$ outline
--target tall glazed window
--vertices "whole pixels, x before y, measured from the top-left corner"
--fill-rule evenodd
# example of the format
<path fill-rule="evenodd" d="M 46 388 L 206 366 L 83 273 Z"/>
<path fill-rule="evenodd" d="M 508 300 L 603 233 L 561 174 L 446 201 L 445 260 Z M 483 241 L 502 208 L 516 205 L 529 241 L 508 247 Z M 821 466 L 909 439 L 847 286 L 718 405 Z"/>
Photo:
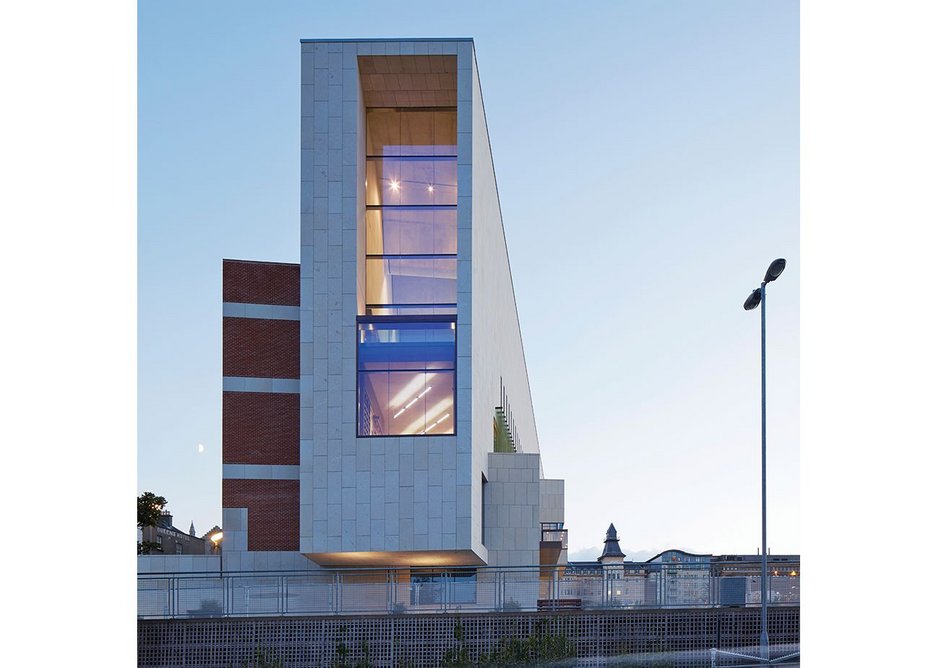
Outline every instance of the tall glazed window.
<path fill-rule="evenodd" d="M 365 298 L 367 315 L 421 315 L 456 314 L 456 205 L 457 201 L 456 110 L 451 108 L 436 109 L 367 109 L 366 202 L 366 281 Z"/>
<path fill-rule="evenodd" d="M 358 323 L 358 436 L 429 435 L 455 433 L 455 338 L 457 243 L 456 108 L 370 108 L 366 112 L 365 314 Z"/>
<path fill-rule="evenodd" d="M 380 319 L 358 322 L 358 400 L 359 406 L 358 435 L 363 436 L 453 434 L 455 422 L 455 321 L 449 317 L 435 320 L 402 322 Z"/>

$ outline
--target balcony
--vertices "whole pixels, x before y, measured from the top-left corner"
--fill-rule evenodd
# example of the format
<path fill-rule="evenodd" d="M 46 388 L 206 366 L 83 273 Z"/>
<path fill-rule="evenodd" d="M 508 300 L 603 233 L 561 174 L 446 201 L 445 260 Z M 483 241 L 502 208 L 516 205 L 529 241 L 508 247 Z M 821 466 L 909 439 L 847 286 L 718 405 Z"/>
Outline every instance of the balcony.
<path fill-rule="evenodd" d="M 540 565 L 555 565 L 566 561 L 565 554 L 567 549 L 568 531 L 563 528 L 563 523 L 541 523 L 540 556 Z"/>

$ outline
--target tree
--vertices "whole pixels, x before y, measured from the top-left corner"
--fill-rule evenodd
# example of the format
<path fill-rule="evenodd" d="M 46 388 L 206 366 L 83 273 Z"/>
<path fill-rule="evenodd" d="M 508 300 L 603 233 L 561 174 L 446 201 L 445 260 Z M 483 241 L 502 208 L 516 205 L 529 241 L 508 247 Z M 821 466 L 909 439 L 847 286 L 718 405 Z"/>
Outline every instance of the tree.
<path fill-rule="evenodd" d="M 167 500 L 164 497 L 155 495 L 151 492 L 147 492 L 137 497 L 137 527 L 141 529 L 148 526 L 157 526 L 161 517 L 162 511 L 167 504 Z M 154 551 L 162 551 L 161 546 L 157 543 L 150 541 L 143 541 L 138 544 L 138 554 L 149 554 Z"/>

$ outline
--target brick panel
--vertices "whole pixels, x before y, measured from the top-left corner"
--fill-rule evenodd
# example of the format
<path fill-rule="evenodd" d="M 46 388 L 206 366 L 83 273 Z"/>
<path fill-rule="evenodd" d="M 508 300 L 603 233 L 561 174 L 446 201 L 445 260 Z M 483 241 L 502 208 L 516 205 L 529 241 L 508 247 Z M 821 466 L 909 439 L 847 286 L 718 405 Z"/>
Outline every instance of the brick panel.
<path fill-rule="evenodd" d="M 299 481 L 295 480 L 223 479 L 223 508 L 248 508 L 248 551 L 299 551 Z"/>
<path fill-rule="evenodd" d="M 223 260 L 223 301 L 228 302 L 300 306 L 300 266 L 296 264 L 257 262 L 234 260 Z"/>
<path fill-rule="evenodd" d="M 299 465 L 299 394 L 238 392 L 223 392 L 223 464 Z"/>
<path fill-rule="evenodd" d="M 299 379 L 299 321 L 244 318 L 227 318 L 223 319 L 223 375 L 271 378 Z"/>

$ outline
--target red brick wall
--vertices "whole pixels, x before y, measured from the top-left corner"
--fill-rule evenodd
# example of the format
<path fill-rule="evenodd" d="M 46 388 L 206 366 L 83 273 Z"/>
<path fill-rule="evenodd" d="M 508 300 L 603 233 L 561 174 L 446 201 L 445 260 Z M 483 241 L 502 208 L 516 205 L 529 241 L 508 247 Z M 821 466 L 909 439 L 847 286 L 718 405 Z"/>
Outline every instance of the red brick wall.
<path fill-rule="evenodd" d="M 223 260 L 223 301 L 228 302 L 300 306 L 300 266 L 296 264 L 269 263 L 234 260 Z"/>
<path fill-rule="evenodd" d="M 223 376 L 239 376 L 299 379 L 299 321 L 225 317 L 223 321 Z"/>
<path fill-rule="evenodd" d="M 299 480 L 223 479 L 223 508 L 248 508 L 248 551 L 299 551 Z"/>
<path fill-rule="evenodd" d="M 238 392 L 223 392 L 223 464 L 254 464 L 299 465 L 299 394 Z"/>

